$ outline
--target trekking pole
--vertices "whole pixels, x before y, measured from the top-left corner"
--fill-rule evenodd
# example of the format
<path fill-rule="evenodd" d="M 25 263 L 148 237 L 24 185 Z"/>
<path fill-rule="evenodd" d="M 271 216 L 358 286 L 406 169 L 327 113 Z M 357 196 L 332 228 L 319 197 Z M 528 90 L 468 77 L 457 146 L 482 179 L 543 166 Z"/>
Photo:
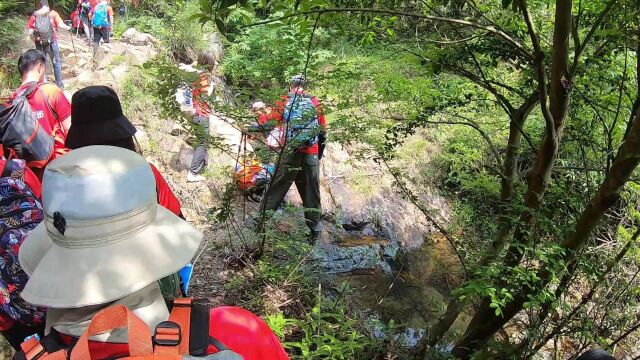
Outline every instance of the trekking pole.
<path fill-rule="evenodd" d="M 75 46 L 74 37 L 72 34 L 71 38 L 72 46 L 74 54 L 74 55 L 76 62 L 76 66 L 79 67 L 79 62 Z"/>

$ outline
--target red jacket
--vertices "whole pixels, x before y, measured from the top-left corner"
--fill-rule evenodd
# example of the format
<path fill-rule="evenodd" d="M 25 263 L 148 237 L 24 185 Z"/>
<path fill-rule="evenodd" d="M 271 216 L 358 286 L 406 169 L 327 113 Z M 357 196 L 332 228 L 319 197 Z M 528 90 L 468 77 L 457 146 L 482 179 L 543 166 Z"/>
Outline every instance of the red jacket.
<path fill-rule="evenodd" d="M 236 307 L 224 306 L 215 308 L 209 310 L 209 335 L 224 344 L 231 350 L 242 356 L 244 360 L 289 360 L 288 355 L 273 332 L 264 321 L 249 311 Z M 89 350 L 93 360 L 124 357 L 128 355 L 128 344 L 108 343 L 93 341 L 89 341 Z M 69 336 L 63 335 L 62 340 L 69 345 L 73 339 Z M 207 353 L 212 354 L 218 351 L 214 346 L 210 345 Z"/>
<path fill-rule="evenodd" d="M 159 171 L 154 165 L 150 163 L 150 166 L 155 178 L 158 201 L 158 204 L 169 210 L 177 216 L 181 216 L 181 205 L 179 201 L 176 197 L 167 183 Z"/>

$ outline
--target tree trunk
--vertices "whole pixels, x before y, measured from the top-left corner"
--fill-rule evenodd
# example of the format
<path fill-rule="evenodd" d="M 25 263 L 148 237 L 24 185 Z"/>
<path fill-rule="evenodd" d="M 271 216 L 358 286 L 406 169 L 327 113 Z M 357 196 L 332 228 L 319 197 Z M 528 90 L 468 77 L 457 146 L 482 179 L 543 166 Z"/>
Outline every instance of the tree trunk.
<path fill-rule="evenodd" d="M 522 135 L 522 129 L 527 118 L 540 99 L 537 92 L 530 95 L 520 107 L 516 109 L 510 114 L 510 131 L 503 166 L 501 189 L 500 207 L 498 212 L 499 218 L 498 233 L 490 248 L 480 260 L 478 266 L 485 266 L 494 259 L 502 250 L 513 225 L 508 213 L 514 192 L 514 184 L 517 167 L 517 157 Z M 411 351 L 411 359 L 423 359 L 428 348 L 434 346 L 443 337 L 453 324 L 465 305 L 455 297 L 448 303 L 446 312 L 440 317 L 438 322 L 429 328 L 427 333 Z"/>
<path fill-rule="evenodd" d="M 638 113 L 634 118 L 628 135 L 621 146 L 614 162 L 595 196 L 589 203 L 579 218 L 574 231 L 561 245 L 566 251 L 564 258 L 565 263 L 572 263 L 575 259 L 575 254 L 585 243 L 592 232 L 605 214 L 617 200 L 621 191 L 640 162 L 640 117 Z M 485 343 L 498 330 L 523 308 L 523 304 L 527 301 L 529 296 L 537 294 L 543 286 L 547 286 L 552 274 L 549 268 L 543 268 L 538 271 L 541 287 L 524 289 L 514 296 L 514 300 L 504 308 L 502 317 L 497 317 L 484 309 L 480 309 L 474 318 L 474 327 L 470 326 L 462 340 L 456 345 L 453 355 L 466 359 L 477 349 Z"/>
<path fill-rule="evenodd" d="M 543 196 L 552 171 L 560 140 L 569 102 L 571 85 L 568 70 L 569 41 L 571 32 L 572 16 L 572 0 L 556 0 L 556 9 L 553 45 L 549 108 L 547 109 L 547 99 L 540 99 L 543 113 L 549 112 L 553 123 L 546 125 L 554 127 L 547 130 L 540 146 L 534 166 L 528 174 L 528 186 L 524 204 L 527 209 L 521 216 L 519 225 L 514 232 L 514 239 L 518 242 L 527 244 L 530 240 L 528 235 L 535 221 L 535 216 L 541 205 Z M 472 320 L 462 340 L 457 344 L 453 351 L 454 356 L 466 359 L 479 348 L 485 344 L 504 323 L 520 310 L 515 308 L 513 314 L 504 313 L 504 318 L 496 317 L 494 309 L 490 308 L 491 299 L 485 298 Z M 511 246 L 508 250 L 505 263 L 509 266 L 516 266 L 522 258 L 523 254 L 516 246 Z M 544 84 L 544 70 L 539 68 L 539 83 Z M 536 66 L 543 67 L 543 60 L 538 52 Z M 510 304 L 503 312 L 511 308 Z"/>

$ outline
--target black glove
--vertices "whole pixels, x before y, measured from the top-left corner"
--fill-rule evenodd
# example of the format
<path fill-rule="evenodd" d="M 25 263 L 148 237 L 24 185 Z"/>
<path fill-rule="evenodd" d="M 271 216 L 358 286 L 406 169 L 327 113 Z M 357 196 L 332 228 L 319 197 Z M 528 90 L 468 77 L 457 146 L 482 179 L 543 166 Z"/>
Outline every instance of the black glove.
<path fill-rule="evenodd" d="M 325 148 L 326 142 L 326 133 L 324 132 L 322 132 L 318 134 L 318 158 L 321 159 L 322 159 Z"/>

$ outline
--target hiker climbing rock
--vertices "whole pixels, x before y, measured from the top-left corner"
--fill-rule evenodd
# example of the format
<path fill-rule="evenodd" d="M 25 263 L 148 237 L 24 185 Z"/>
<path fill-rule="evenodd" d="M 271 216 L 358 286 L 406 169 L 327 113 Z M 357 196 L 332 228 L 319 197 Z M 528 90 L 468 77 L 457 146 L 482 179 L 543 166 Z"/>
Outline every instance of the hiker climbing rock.
<path fill-rule="evenodd" d="M 215 56 L 209 52 L 199 54 L 198 61 L 198 65 L 200 68 L 200 73 L 198 79 L 193 85 L 192 99 L 193 107 L 193 121 L 197 142 L 193 157 L 187 176 L 187 182 L 198 182 L 206 179 L 200 174 L 205 168 L 208 162 L 208 154 L 209 134 L 211 110 L 208 99 L 213 92 L 213 85 L 210 78 L 213 69 L 215 65 Z"/>
<path fill-rule="evenodd" d="M 109 0 L 101 0 L 94 6 L 92 8 L 89 13 L 89 18 L 91 22 L 93 30 L 93 53 L 94 67 L 95 65 L 96 56 L 101 40 L 106 44 L 108 44 L 110 40 L 110 32 L 114 23 L 114 13 L 112 8 L 109 4 Z"/>
<path fill-rule="evenodd" d="M 22 80 L 22 85 L 10 96 L 11 106 L 1 113 L 2 125 L 0 134 L 5 151 L 13 151 L 16 156 L 27 160 L 27 165 L 41 178 L 45 166 L 52 160 L 69 151 L 65 146 L 66 137 L 70 124 L 71 105 L 62 90 L 54 85 L 44 83 L 46 60 L 45 56 L 41 51 L 31 49 L 21 55 L 18 61 L 18 67 Z"/>
<path fill-rule="evenodd" d="M 35 353 L 43 360 L 66 358 L 65 353 L 71 348 L 71 359 L 100 359 L 146 355 L 147 359 L 165 356 L 224 354 L 224 359 L 265 360 L 286 360 L 288 356 L 275 335 L 264 321 L 248 311 L 235 307 L 226 306 L 209 309 L 189 299 L 176 299 L 170 310 L 162 296 L 156 280 L 174 272 L 189 262 L 199 248 L 203 235 L 191 225 L 157 203 L 153 174 L 146 160 L 133 151 L 111 146 L 89 146 L 73 151 L 51 163 L 45 172 L 44 211 L 47 221 L 39 224 L 28 236 L 22 246 L 19 256 L 20 264 L 30 277 L 21 295 L 28 302 L 49 308 L 45 325 L 49 333 L 41 342 L 31 338 L 21 345 L 24 351 L 15 355 L 18 360 L 32 360 Z M 110 331 L 123 326 L 127 331 Z M 59 344 L 54 349 L 42 344 Z"/>
<path fill-rule="evenodd" d="M 48 0 L 39 0 L 40 8 L 33 13 L 29 19 L 27 25 L 27 30 L 35 45 L 36 49 L 42 51 L 51 60 L 52 64 L 55 81 L 58 87 L 63 88 L 62 69 L 60 53 L 57 37 L 57 29 L 60 28 L 71 31 L 71 27 L 66 25 L 57 12 L 49 8 Z"/>
<path fill-rule="evenodd" d="M 288 95 L 283 97 L 283 101 L 276 104 L 280 121 L 284 127 L 285 147 L 281 161 L 278 165 L 273 180 L 264 197 L 264 209 L 268 211 L 274 211 L 278 209 L 292 184 L 295 182 L 303 203 L 306 223 L 310 230 L 310 241 L 314 242 L 320 234 L 322 227 L 321 217 L 322 213 L 319 177 L 320 168 L 319 164 L 323 154 L 326 139 L 325 132 L 326 122 L 319 100 L 306 92 L 307 81 L 303 75 L 297 75 L 292 78 Z"/>

